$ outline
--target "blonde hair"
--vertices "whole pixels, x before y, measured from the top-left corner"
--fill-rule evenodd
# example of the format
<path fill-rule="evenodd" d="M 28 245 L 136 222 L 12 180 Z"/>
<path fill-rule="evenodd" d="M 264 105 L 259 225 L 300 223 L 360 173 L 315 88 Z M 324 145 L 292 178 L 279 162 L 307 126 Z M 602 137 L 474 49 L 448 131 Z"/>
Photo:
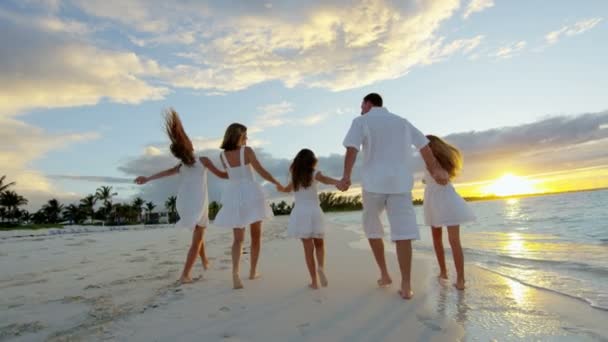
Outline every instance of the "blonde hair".
<path fill-rule="evenodd" d="M 225 133 L 222 144 L 221 144 L 220 148 L 226 151 L 236 150 L 239 146 L 239 142 L 242 136 L 247 132 L 247 128 L 243 125 L 238 123 L 233 123 L 226 129 Z"/>
<path fill-rule="evenodd" d="M 165 111 L 165 128 L 168 136 L 171 141 L 170 149 L 172 154 L 177 158 L 181 160 L 184 165 L 191 166 L 195 163 L 194 148 L 192 143 L 184 129 L 178 114 L 173 108 L 170 108 Z"/>
<path fill-rule="evenodd" d="M 454 146 L 450 144 L 438 137 L 433 135 L 426 135 L 427 139 L 430 141 L 429 146 L 432 150 L 433 154 L 441 166 L 449 175 L 452 180 L 459 172 L 462 168 L 463 164 L 463 158 L 461 152 Z"/>

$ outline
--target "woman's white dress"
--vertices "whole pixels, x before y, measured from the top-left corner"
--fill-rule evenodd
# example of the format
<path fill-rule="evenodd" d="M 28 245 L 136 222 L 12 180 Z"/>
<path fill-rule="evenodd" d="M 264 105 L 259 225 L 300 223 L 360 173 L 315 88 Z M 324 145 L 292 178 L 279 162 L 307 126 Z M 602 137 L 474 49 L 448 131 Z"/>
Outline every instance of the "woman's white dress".
<path fill-rule="evenodd" d="M 209 224 L 208 215 L 208 201 L 207 178 L 207 170 L 197 157 L 196 162 L 191 166 L 182 164 L 179 169 L 179 183 L 176 204 L 176 208 L 180 218 L 175 227 L 194 229 L 197 226 L 205 227 Z"/>
<path fill-rule="evenodd" d="M 220 155 L 226 166 L 228 175 L 228 180 L 223 191 L 221 202 L 222 206 L 217 215 L 213 224 L 223 228 L 244 228 L 251 224 L 273 216 L 272 211 L 266 200 L 266 197 L 262 188 L 255 180 L 251 164 L 245 164 L 244 145 L 240 150 L 240 156 L 239 165 L 231 168 L 226 159 L 224 152 Z"/>
<path fill-rule="evenodd" d="M 317 182 L 313 179 L 312 185 L 305 189 L 301 188 L 295 192 L 295 204 L 289 218 L 287 233 L 289 237 L 297 238 L 301 239 L 306 238 L 323 238 L 325 233 L 325 219 L 319 203 L 317 188 Z"/>
<path fill-rule="evenodd" d="M 435 181 L 428 172 L 425 172 L 424 181 L 425 181 L 424 204 L 423 203 L 425 224 L 433 227 L 452 226 L 459 225 L 476 220 L 475 215 L 464 199 L 458 194 L 451 183 L 443 186 L 435 182 Z"/>

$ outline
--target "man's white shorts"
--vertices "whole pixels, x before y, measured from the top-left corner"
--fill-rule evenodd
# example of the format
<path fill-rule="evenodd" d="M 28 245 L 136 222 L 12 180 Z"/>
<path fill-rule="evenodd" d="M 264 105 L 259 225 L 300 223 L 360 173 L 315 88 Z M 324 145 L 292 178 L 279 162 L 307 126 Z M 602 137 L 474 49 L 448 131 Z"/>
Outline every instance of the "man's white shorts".
<path fill-rule="evenodd" d="M 363 224 L 365 233 L 368 239 L 384 238 L 384 231 L 381 219 L 381 215 L 385 209 L 386 211 L 391 230 L 391 241 L 406 240 L 417 240 L 420 238 L 414 208 L 412 202 L 412 197 L 411 193 L 394 194 L 384 194 L 367 192 L 363 191 L 362 197 L 363 201 Z"/>

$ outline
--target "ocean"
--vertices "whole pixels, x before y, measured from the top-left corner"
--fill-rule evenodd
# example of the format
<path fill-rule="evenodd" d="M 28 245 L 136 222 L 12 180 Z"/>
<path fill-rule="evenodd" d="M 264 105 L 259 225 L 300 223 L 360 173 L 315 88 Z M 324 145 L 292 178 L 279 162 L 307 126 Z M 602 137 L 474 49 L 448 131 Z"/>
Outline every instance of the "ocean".
<path fill-rule="evenodd" d="M 477 217 L 477 222 L 461 226 L 461 239 L 465 255 L 465 263 L 471 263 L 524 284 L 581 300 L 598 309 L 608 310 L 608 190 L 602 190 L 522 198 L 476 202 L 469 203 Z M 416 207 L 418 221 L 420 225 L 421 240 L 414 243 L 414 254 L 421 253 L 434 257 L 430 228 L 422 225 L 423 219 L 422 207 Z M 360 228 L 361 212 L 331 214 L 331 220 L 351 226 L 364 237 Z M 453 266 L 451 262 L 447 232 L 444 232 L 444 245 L 449 269 L 453 276 Z"/>

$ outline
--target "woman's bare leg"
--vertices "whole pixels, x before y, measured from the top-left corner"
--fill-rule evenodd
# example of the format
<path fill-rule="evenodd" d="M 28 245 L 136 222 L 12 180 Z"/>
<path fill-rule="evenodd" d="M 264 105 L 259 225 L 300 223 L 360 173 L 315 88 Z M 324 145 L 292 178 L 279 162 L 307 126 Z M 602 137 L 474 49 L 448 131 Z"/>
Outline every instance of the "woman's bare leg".
<path fill-rule="evenodd" d="M 192 268 L 194 264 L 199 253 L 200 248 L 202 239 L 202 234 L 203 228 L 196 226 L 193 232 L 192 241 L 190 248 L 188 252 L 187 257 L 182 274 L 180 280 L 181 283 L 192 283 L 191 272 Z"/>
<path fill-rule="evenodd" d="M 261 247 L 262 223 L 261 221 L 251 224 L 250 230 L 251 240 L 251 261 L 250 274 L 249 279 L 255 279 L 259 277 L 259 275 L 257 272 L 257 268 Z"/>
<path fill-rule="evenodd" d="M 442 241 L 442 231 L 441 227 L 431 227 L 434 248 L 436 256 L 440 270 L 439 279 L 448 279 L 447 270 L 445 262 L 445 258 L 444 249 Z"/>
<path fill-rule="evenodd" d="M 450 244 L 452 251 L 454 261 L 457 274 L 457 279 L 454 285 L 458 290 L 465 290 L 464 261 L 463 252 L 460 241 L 459 230 L 459 226 L 448 226 L 448 236 Z"/>
<path fill-rule="evenodd" d="M 233 267 L 233 289 L 239 289 L 243 288 L 239 273 L 240 273 L 240 260 L 242 252 L 242 248 L 245 234 L 245 228 L 234 228 L 233 231 L 232 259 Z"/>

